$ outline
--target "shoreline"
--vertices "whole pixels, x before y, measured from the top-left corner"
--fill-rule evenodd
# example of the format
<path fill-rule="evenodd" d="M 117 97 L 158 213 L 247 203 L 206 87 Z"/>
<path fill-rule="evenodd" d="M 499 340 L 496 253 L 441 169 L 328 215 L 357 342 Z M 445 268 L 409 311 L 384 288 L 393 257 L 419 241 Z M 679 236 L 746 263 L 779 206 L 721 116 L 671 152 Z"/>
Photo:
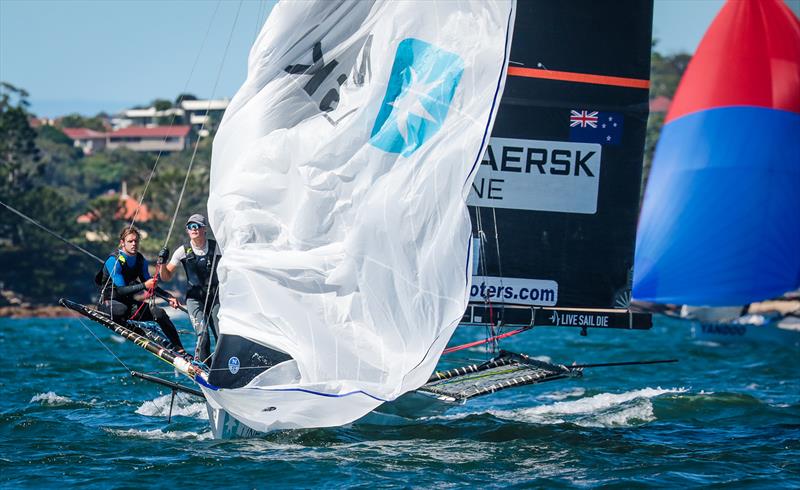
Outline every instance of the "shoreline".
<path fill-rule="evenodd" d="M 79 317 L 79 314 L 59 305 L 41 305 L 37 306 L 4 306 L 0 307 L 0 318 L 22 319 L 25 318 L 64 318 Z"/>

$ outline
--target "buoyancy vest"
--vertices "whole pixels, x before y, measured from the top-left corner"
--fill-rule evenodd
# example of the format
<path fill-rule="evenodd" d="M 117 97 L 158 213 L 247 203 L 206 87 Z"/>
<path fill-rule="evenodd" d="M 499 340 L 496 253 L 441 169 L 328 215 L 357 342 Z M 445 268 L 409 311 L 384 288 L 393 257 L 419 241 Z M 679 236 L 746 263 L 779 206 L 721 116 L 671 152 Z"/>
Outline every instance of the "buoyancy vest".
<path fill-rule="evenodd" d="M 181 260 L 187 277 L 188 285 L 186 296 L 193 299 L 204 301 L 210 280 L 211 286 L 210 293 L 212 297 L 216 296 L 216 289 L 218 285 L 218 280 L 216 270 L 218 259 L 215 259 L 216 243 L 213 239 L 208 239 L 208 250 L 206 254 L 202 256 L 196 255 L 190 243 L 184 243 L 184 248 L 186 256 Z"/>
<path fill-rule="evenodd" d="M 125 256 L 119 250 L 108 256 L 116 258 L 116 266 L 121 268 L 120 269 L 125 285 L 129 285 L 138 279 L 144 276 L 143 271 L 145 260 L 142 254 L 137 251 L 135 264 L 132 268 L 129 264 Z M 116 286 L 110 278 L 110 274 L 106 267 L 105 261 L 95 276 L 95 283 L 100 288 L 100 292 L 103 299 L 108 299 L 116 294 Z"/>

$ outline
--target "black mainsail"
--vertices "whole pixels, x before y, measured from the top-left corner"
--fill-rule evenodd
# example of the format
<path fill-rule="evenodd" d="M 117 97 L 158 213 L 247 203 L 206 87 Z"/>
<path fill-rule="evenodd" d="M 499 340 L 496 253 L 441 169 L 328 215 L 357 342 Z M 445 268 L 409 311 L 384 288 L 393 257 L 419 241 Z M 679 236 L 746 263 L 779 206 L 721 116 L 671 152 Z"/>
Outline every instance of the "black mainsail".
<path fill-rule="evenodd" d="M 506 86 L 490 142 L 468 198 L 473 225 L 474 257 L 471 302 L 464 321 L 478 323 L 624 328 L 650 328 L 650 316 L 630 313 L 629 308 L 636 225 L 639 205 L 643 154 L 647 120 L 653 2 L 634 0 L 600 3 L 587 0 L 565 3 L 540 0 L 519 2 Z"/>

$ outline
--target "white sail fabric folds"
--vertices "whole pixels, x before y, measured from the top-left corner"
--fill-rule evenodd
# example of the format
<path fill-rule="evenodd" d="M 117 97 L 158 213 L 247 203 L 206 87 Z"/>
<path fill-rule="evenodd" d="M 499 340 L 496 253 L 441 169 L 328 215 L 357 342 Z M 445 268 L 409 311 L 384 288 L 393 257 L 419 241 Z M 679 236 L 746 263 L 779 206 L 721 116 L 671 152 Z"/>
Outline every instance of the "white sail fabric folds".
<path fill-rule="evenodd" d="M 514 15 L 515 0 L 432 1 L 321 1 L 281 2 L 275 7 L 251 50 L 247 79 L 229 105 L 214 141 L 208 210 L 213 231 L 224 252 L 220 264 L 220 335 L 235 335 L 289 354 L 292 359 L 264 372 L 242 388 L 204 390 L 209 402 L 256 430 L 332 426 L 348 423 L 426 382 L 466 308 L 470 277 L 470 220 L 464 202 L 488 138 L 505 81 Z"/>

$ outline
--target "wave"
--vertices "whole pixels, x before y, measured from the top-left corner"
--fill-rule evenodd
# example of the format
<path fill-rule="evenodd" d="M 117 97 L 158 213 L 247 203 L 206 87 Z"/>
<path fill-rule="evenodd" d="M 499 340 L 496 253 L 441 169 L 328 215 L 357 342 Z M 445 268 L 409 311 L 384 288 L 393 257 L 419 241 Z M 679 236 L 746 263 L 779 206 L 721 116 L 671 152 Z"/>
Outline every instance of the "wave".
<path fill-rule="evenodd" d="M 119 429 L 103 428 L 103 430 L 111 434 L 122 437 L 129 437 L 156 440 L 184 440 L 189 439 L 198 441 L 211 439 L 212 435 L 211 431 L 199 433 L 186 431 L 163 431 L 160 429 L 145 430 L 129 429 Z"/>
<path fill-rule="evenodd" d="M 689 391 L 685 388 L 676 388 L 666 389 L 650 387 L 617 394 L 611 393 L 603 393 L 588 397 L 567 401 L 561 401 L 551 404 L 504 411 L 490 411 L 489 413 L 500 418 L 527 423 L 550 424 L 571 423 L 579 426 L 590 427 L 620 427 L 637 425 L 655 420 L 655 416 L 653 410 L 652 399 L 666 394 L 684 393 Z"/>
<path fill-rule="evenodd" d="M 84 406 L 91 406 L 92 403 L 80 401 L 74 401 L 67 397 L 56 394 L 55 392 L 49 391 L 49 392 L 37 394 L 30 399 L 29 404 L 37 403 L 43 406 L 69 406 L 73 405 Z"/>
<path fill-rule="evenodd" d="M 204 420 L 208 420 L 207 410 L 204 402 L 198 402 L 196 397 L 185 393 L 178 393 L 175 397 L 174 404 L 172 408 L 172 415 L 189 417 Z M 170 412 L 170 407 L 172 395 L 171 394 L 158 397 L 153 400 L 144 402 L 136 411 L 137 414 L 155 417 L 167 417 Z"/>

